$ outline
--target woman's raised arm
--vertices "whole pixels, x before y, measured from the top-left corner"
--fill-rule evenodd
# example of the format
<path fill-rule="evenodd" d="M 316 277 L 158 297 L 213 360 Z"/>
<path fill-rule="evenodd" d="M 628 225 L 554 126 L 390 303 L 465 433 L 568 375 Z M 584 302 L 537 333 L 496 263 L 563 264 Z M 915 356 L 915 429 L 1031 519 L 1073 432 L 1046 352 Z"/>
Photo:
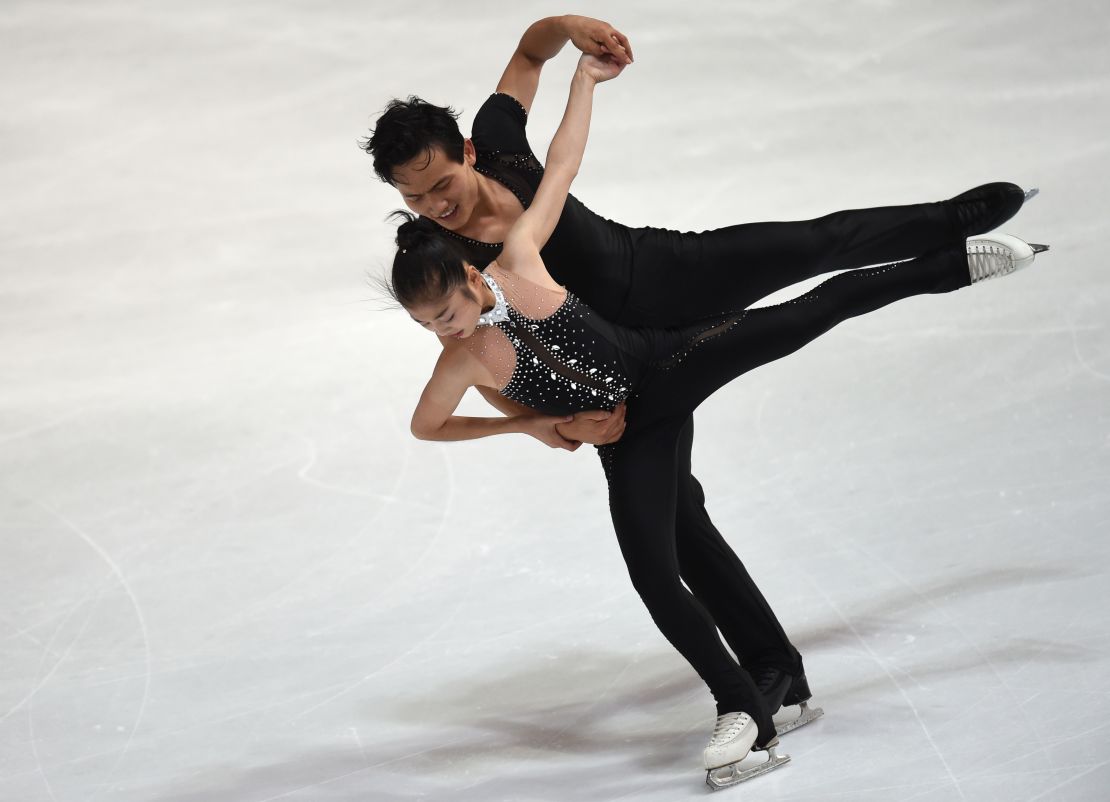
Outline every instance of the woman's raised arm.
<path fill-rule="evenodd" d="M 506 269 L 530 273 L 541 249 L 546 243 L 559 220 L 570 186 L 580 166 L 588 136 L 591 117 L 594 85 L 618 76 L 626 64 L 613 57 L 599 58 L 585 53 L 580 59 L 572 80 L 566 110 L 550 145 L 541 183 L 529 207 L 518 219 L 507 234 L 498 263 Z"/>
<path fill-rule="evenodd" d="M 508 63 L 495 91 L 511 95 L 528 111 L 536 94 L 541 71 L 545 63 L 557 54 L 569 39 L 581 52 L 601 56 L 610 54 L 630 64 L 632 60 L 632 49 L 626 37 L 606 22 L 576 15 L 541 18 L 526 30 Z"/>

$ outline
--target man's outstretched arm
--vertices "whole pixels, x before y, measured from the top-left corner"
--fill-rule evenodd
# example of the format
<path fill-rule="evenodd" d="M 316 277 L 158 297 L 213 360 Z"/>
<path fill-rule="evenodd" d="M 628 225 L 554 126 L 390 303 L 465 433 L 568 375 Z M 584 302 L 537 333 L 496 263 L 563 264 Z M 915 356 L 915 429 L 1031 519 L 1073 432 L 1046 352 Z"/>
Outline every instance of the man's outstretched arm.
<path fill-rule="evenodd" d="M 559 53 L 568 40 L 580 51 L 601 57 L 610 55 L 629 65 L 633 59 L 631 46 L 626 37 L 606 22 L 578 15 L 564 15 L 541 19 L 534 23 L 525 31 L 498 84 L 496 91 L 511 95 L 529 112 L 537 90 L 541 70 L 545 62 Z"/>

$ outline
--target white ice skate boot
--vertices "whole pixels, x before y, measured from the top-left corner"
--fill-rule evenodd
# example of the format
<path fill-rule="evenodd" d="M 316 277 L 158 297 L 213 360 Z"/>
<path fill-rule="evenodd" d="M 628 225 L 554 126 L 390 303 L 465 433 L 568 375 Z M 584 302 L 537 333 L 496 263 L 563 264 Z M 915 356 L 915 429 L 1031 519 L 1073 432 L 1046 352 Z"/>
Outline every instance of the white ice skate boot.
<path fill-rule="evenodd" d="M 748 713 L 734 712 L 718 716 L 713 735 L 704 752 L 704 762 L 707 772 L 706 782 L 712 789 L 717 790 L 743 782 L 774 769 L 789 761 L 789 755 L 778 756 L 775 751 L 778 742 L 776 737 L 765 747 L 768 758 L 747 768 L 741 767 L 740 763 L 753 752 L 752 748 L 758 735 L 758 727 Z"/>
<path fill-rule="evenodd" d="M 966 241 L 966 248 L 971 284 L 977 283 L 987 279 L 1008 275 L 1032 264 L 1036 254 L 1048 250 L 1048 245 L 1031 244 L 1011 235 L 999 233 L 984 234 Z"/>

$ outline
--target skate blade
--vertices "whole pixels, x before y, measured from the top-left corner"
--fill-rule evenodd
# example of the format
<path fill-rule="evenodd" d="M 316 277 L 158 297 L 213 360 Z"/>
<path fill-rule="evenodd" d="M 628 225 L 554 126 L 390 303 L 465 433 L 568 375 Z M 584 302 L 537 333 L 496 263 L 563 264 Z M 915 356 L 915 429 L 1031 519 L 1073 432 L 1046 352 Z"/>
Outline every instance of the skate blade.
<path fill-rule="evenodd" d="M 778 768 L 791 760 L 789 755 L 777 755 L 775 746 L 771 746 L 767 748 L 767 760 L 747 768 L 741 768 L 745 761 L 741 761 L 707 771 L 706 783 L 713 790 L 719 790 L 737 785 Z M 752 756 L 750 752 L 746 760 Z"/>
<path fill-rule="evenodd" d="M 1025 191 L 1023 203 L 1027 202 L 1039 194 L 1040 190 L 1035 187 Z"/>
<path fill-rule="evenodd" d="M 819 707 L 810 709 L 806 702 L 801 702 L 798 716 L 781 724 L 776 723 L 776 733 L 780 736 L 795 730 L 812 722 L 824 715 L 823 709 Z"/>
<path fill-rule="evenodd" d="M 1043 244 L 1029 243 L 1030 248 L 1032 249 L 1034 254 L 1042 253 L 1050 249 L 1050 245 Z"/>

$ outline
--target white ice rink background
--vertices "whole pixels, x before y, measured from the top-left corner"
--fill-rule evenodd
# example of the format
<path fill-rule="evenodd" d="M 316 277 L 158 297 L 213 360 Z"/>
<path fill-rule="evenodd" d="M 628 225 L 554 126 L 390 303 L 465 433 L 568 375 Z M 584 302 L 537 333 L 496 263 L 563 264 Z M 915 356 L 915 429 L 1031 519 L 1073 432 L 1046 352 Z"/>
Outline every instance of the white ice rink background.
<path fill-rule="evenodd" d="M 1110 10 L 1098 2 L 747 2 L 542 4 L 333 2 L 5 2 L 0 10 L 0 798 L 6 802 L 261 802 L 276 800 L 687 800 L 707 797 L 699 760 L 715 714 L 707 690 L 654 628 L 628 581 L 608 520 L 600 468 L 591 449 L 557 453 L 523 437 L 441 446 L 411 439 L 407 419 L 438 348 L 432 338 L 378 300 L 365 277 L 387 265 L 393 190 L 377 183 L 357 142 L 390 96 L 413 93 L 460 108 L 466 130 L 528 23 L 544 15 L 579 10 L 610 20 L 632 39 L 637 63 L 598 92 L 593 133 L 575 193 L 596 211 L 623 222 L 697 230 L 745 221 L 806 218 L 842 208 L 939 199 L 992 179 L 1043 189 L 1005 230 L 1053 246 L 1029 272 L 947 296 L 912 299 L 842 326 L 801 353 L 740 379 L 699 411 L 695 463 L 715 519 L 761 585 L 802 653 L 824 720 L 782 739 L 791 765 L 725 794 L 735 800 L 1110 800 L 1110 264 Z M 547 66 L 529 126 L 541 157 L 560 113 L 573 61 L 569 49 Z"/>

